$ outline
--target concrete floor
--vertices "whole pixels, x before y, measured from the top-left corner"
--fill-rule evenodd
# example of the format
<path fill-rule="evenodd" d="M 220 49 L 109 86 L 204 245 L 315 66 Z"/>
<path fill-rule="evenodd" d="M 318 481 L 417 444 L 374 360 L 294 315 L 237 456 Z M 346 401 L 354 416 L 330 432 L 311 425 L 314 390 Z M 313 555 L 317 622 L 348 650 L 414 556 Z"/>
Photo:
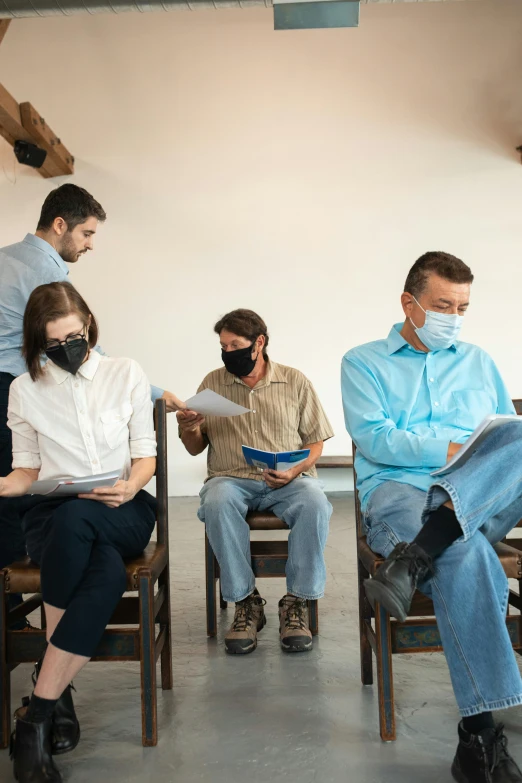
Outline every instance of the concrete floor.
<path fill-rule="evenodd" d="M 89 664 L 77 679 L 75 699 L 82 728 L 82 740 L 76 751 L 57 760 L 65 781 L 127 783 L 147 782 L 212 783 L 392 783 L 440 783 L 451 780 L 449 769 L 456 745 L 457 712 L 443 655 L 400 656 L 394 659 L 398 730 L 397 743 L 383 744 L 378 735 L 377 688 L 360 686 L 359 665 L 354 521 L 351 496 L 333 497 L 334 512 L 327 550 L 328 578 L 327 595 L 320 605 L 321 631 L 310 654 L 286 655 L 279 650 L 277 627 L 277 601 L 285 591 L 282 579 L 262 580 L 259 587 L 267 602 L 268 624 L 261 633 L 257 651 L 246 657 L 225 656 L 221 639 L 232 618 L 232 609 L 221 613 L 218 640 L 206 640 L 203 571 L 203 525 L 196 520 L 196 498 L 171 498 L 172 589 L 174 661 L 174 691 L 159 694 L 159 745 L 147 750 L 141 747 L 139 668 L 137 664 Z M 522 712 L 519 708 L 500 714 L 507 727 L 513 753 L 522 762 Z M 20 666 L 13 674 L 13 705 L 29 692 L 30 666 Z M 13 779 L 7 751 L 0 753 L 0 782 Z"/>

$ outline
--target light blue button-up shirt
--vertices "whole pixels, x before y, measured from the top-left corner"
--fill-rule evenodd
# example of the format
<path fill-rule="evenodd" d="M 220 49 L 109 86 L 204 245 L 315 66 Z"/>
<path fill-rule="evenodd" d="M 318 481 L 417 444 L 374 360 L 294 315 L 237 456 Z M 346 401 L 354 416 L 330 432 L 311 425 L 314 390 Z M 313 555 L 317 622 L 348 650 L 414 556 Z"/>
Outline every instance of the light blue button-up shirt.
<path fill-rule="evenodd" d="M 32 234 L 27 234 L 23 241 L 0 249 L 0 372 L 8 373 L 14 376 L 18 376 L 28 371 L 21 353 L 23 337 L 23 318 L 28 299 L 33 290 L 39 285 L 64 281 L 68 276 L 68 268 L 66 263 L 52 246 L 44 240 Z M 153 402 L 163 395 L 163 390 L 153 386 L 151 392 Z M 97 350 L 102 353 L 101 347 L 97 346 Z"/>
<path fill-rule="evenodd" d="M 487 414 L 515 414 L 511 398 L 496 366 L 490 356 L 479 347 L 458 341 L 452 348 L 425 353 L 415 349 L 399 334 L 403 324 L 397 324 L 391 330 L 387 339 L 369 343 L 350 350 L 343 358 L 341 374 L 342 394 L 346 427 L 357 447 L 355 466 L 363 511 L 372 492 L 382 482 L 391 480 L 408 484 L 426 491 L 433 482 L 430 472 L 446 464 L 449 442 L 463 443 Z"/>
<path fill-rule="evenodd" d="M 4 372 L 17 376 L 27 371 L 21 352 L 23 333 L 23 317 L 27 302 L 32 291 L 39 285 L 67 280 L 68 270 L 65 262 L 52 246 L 42 239 L 28 233 L 23 241 L 1 249 L 0 254 L 0 372 Z"/>

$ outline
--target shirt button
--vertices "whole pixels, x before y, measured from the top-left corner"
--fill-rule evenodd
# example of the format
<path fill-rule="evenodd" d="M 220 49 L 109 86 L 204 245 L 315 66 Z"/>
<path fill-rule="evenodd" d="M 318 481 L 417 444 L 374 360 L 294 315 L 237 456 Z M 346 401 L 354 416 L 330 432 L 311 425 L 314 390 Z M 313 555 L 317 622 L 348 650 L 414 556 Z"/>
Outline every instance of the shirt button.
<path fill-rule="evenodd" d="M 98 461 L 95 459 L 93 459 L 92 462 L 93 465 L 96 465 Z"/>
<path fill-rule="evenodd" d="M 257 410 L 252 410 L 252 414 L 253 412 L 255 415 L 256 411 Z"/>
<path fill-rule="evenodd" d="M 435 379 L 433 378 L 429 378 L 429 380 L 432 384 L 433 383 Z"/>
<path fill-rule="evenodd" d="M 437 408 L 439 406 L 439 402 L 438 401 L 434 403 Z"/>
<path fill-rule="evenodd" d="M 258 430 L 255 430 L 256 435 L 258 432 Z"/>
<path fill-rule="evenodd" d="M 75 382 L 74 385 L 75 388 L 78 388 L 79 386 L 78 382 Z"/>
<path fill-rule="evenodd" d="M 251 395 L 254 394 L 254 390 L 251 390 L 250 393 Z"/>

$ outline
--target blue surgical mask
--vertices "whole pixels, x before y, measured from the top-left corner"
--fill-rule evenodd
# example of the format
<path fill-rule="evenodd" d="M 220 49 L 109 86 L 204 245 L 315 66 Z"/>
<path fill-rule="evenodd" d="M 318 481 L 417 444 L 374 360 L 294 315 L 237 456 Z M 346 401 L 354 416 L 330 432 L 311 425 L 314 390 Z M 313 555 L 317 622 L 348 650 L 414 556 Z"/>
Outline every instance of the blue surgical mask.
<path fill-rule="evenodd" d="M 416 327 L 411 318 L 409 319 L 414 327 L 418 337 L 425 346 L 431 351 L 450 348 L 457 341 L 464 321 L 464 317 L 457 314 L 447 314 L 424 310 L 414 296 L 413 298 L 426 315 L 425 323 L 421 328 Z"/>

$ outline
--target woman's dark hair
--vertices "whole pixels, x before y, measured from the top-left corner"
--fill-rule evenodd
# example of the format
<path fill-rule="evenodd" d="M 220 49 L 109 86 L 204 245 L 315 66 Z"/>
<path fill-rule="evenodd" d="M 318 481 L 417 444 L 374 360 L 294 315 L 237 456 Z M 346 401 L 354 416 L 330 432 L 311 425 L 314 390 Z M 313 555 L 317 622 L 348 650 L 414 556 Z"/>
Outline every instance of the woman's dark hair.
<path fill-rule="evenodd" d="M 460 259 L 447 253 L 439 251 L 432 251 L 424 254 L 417 260 L 409 272 L 403 290 L 417 298 L 425 291 L 429 275 L 433 273 L 446 280 L 456 283 L 473 283 L 474 277 L 470 268 Z"/>
<path fill-rule="evenodd" d="M 55 219 L 59 217 L 63 219 L 67 225 L 70 232 L 78 225 L 84 223 L 91 217 L 95 217 L 101 222 L 106 221 L 106 214 L 101 205 L 85 189 L 70 183 L 66 183 L 50 192 L 43 204 L 37 230 L 49 230 Z"/>
<path fill-rule="evenodd" d="M 45 352 L 47 340 L 46 327 L 48 323 L 73 314 L 79 315 L 85 327 L 90 322 L 88 329 L 88 344 L 91 349 L 98 343 L 98 326 L 95 318 L 85 301 L 74 287 L 69 282 L 53 282 L 53 283 L 41 285 L 34 289 L 30 296 L 25 310 L 23 322 L 23 337 L 22 354 L 26 362 L 32 380 L 36 381 L 42 375 L 41 357 Z"/>
<path fill-rule="evenodd" d="M 269 341 L 269 337 L 266 324 L 260 316 L 253 311 L 248 309 L 237 309 L 226 314 L 215 324 L 214 329 L 215 333 L 219 335 L 224 330 L 245 338 L 253 342 L 262 334 L 265 338 L 265 343 L 263 353 L 265 360 L 268 359 L 267 348 Z"/>

